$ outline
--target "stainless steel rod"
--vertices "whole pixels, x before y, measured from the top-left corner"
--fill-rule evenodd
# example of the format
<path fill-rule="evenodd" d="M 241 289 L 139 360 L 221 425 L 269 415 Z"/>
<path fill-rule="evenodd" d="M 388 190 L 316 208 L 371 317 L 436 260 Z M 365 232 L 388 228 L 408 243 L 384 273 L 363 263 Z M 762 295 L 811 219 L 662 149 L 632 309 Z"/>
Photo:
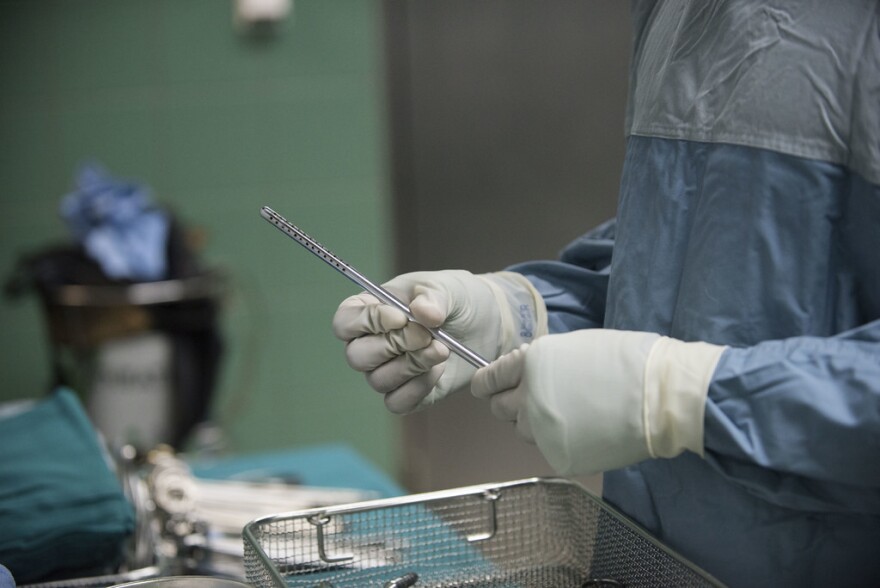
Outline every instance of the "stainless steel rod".
<path fill-rule="evenodd" d="M 261 210 L 261 216 L 266 220 L 306 249 L 381 301 L 397 308 L 406 315 L 408 319 L 419 324 L 406 304 L 386 289 L 373 282 L 296 226 L 267 206 L 263 206 Z M 432 336 L 473 366 L 478 368 L 486 366 L 489 362 L 478 354 L 458 341 L 440 328 L 432 328 L 422 325 L 430 332 Z"/>

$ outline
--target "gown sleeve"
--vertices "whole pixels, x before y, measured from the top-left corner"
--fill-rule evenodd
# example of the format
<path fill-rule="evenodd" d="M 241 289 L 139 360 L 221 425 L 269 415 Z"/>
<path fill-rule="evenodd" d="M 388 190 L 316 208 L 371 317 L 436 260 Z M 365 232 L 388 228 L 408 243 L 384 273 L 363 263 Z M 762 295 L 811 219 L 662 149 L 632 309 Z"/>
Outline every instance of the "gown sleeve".
<path fill-rule="evenodd" d="M 832 337 L 800 337 L 762 342 L 747 348 L 729 348 L 723 354 L 710 383 L 705 418 L 705 447 L 707 460 L 724 475 L 766 500 L 786 507 L 822 511 L 853 511 L 880 514 L 880 319 Z"/>
<path fill-rule="evenodd" d="M 515 265 L 507 269 L 524 275 L 534 285 L 543 298 L 547 308 L 549 333 L 559 333 L 582 329 L 603 327 L 609 276 L 616 224 L 613 218 L 598 226 L 569 244 L 562 252 L 558 260 L 548 261 L 531 261 Z"/>

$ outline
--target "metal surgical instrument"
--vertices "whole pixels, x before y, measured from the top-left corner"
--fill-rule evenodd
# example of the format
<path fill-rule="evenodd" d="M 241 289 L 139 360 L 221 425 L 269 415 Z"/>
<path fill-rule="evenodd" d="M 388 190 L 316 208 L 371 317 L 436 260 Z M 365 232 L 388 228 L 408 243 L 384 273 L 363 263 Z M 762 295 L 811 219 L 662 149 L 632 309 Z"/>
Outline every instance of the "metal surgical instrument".
<path fill-rule="evenodd" d="M 389 291 L 371 281 L 353 267 L 345 262 L 296 226 L 267 206 L 262 206 L 261 211 L 261 216 L 306 249 L 381 301 L 398 309 L 406 315 L 410 321 L 420 324 L 415 318 L 407 305 Z M 473 366 L 478 368 L 486 366 L 490 363 L 478 354 L 461 343 L 440 328 L 432 328 L 422 325 L 430 332 L 432 336 Z"/>

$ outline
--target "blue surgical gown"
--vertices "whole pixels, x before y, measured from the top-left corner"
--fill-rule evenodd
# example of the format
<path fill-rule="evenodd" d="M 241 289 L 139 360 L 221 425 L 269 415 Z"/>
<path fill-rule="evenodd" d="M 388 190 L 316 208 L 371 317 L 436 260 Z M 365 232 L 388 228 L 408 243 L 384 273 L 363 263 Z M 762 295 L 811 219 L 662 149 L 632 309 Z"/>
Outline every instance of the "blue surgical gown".
<path fill-rule="evenodd" d="M 546 300 L 551 333 L 596 327 L 656 332 L 686 341 L 728 345 L 710 383 L 705 418 L 705 459 L 689 452 L 673 459 L 650 460 L 604 474 L 604 497 L 673 548 L 730 586 L 880 586 L 880 18 L 877 0 L 741 2 L 634 1 L 634 40 L 627 124 L 627 145 L 616 218 L 569 244 L 558 261 L 530 262 L 512 267 L 530 279 Z"/>

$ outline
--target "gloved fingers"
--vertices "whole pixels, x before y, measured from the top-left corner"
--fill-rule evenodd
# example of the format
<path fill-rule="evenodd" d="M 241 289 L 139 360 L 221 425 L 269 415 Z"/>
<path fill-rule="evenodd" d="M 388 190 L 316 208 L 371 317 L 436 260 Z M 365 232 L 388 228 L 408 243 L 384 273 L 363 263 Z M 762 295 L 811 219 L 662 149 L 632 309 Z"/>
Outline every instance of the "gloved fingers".
<path fill-rule="evenodd" d="M 441 342 L 433 341 L 424 348 L 402 354 L 397 356 L 367 373 L 367 380 L 371 387 L 382 393 L 389 393 L 403 386 L 410 380 L 430 371 L 436 366 L 445 362 L 449 355 L 449 350 Z M 442 368 L 437 377 L 442 373 Z"/>
<path fill-rule="evenodd" d="M 521 409 L 515 424 L 515 429 L 517 437 L 524 441 L 534 445 L 536 443 L 534 435 L 532 432 L 527 411 L 523 409 Z"/>
<path fill-rule="evenodd" d="M 433 340 L 429 332 L 420 325 L 410 322 L 404 328 L 389 332 L 372 335 L 364 335 L 352 340 L 346 345 L 345 352 L 348 363 L 351 367 L 359 371 L 371 371 L 401 355 L 423 349 L 431 344 Z"/>
<path fill-rule="evenodd" d="M 409 321 L 405 314 L 396 308 L 383 303 L 367 292 L 363 292 L 357 295 L 349 297 L 342 301 L 334 315 L 332 322 L 332 328 L 336 337 L 344 341 L 348 341 L 364 335 L 385 333 L 405 327 Z"/>
<path fill-rule="evenodd" d="M 520 389 L 514 388 L 493 395 L 490 400 L 490 409 L 493 416 L 499 420 L 509 422 L 517 422 L 522 402 L 522 394 Z"/>
<path fill-rule="evenodd" d="M 515 388 L 519 385 L 521 380 L 525 361 L 525 352 L 529 345 L 525 344 L 502 356 L 476 372 L 471 382 L 471 391 L 474 396 L 483 399 L 487 399 L 498 393 Z"/>
<path fill-rule="evenodd" d="M 535 443 L 525 406 L 525 388 L 517 387 L 499 392 L 491 396 L 489 400 L 491 412 L 496 419 L 514 424 L 517 437 L 531 444 Z"/>
<path fill-rule="evenodd" d="M 416 285 L 413 290 L 415 296 L 409 304 L 409 308 L 418 322 L 428 327 L 433 328 L 439 327 L 446 321 L 448 314 L 448 298 L 441 290 L 429 286 L 421 285 Z"/>
<path fill-rule="evenodd" d="M 391 412 L 397 414 L 405 414 L 419 408 L 420 403 L 430 394 L 434 386 L 443 373 L 446 364 L 442 363 L 434 366 L 428 371 L 407 381 L 396 389 L 385 394 L 384 401 L 387 409 Z"/>
<path fill-rule="evenodd" d="M 530 443 L 535 443 L 527 415 L 524 409 L 524 388 L 520 386 L 525 362 L 525 355 L 529 345 L 525 344 L 497 359 L 489 365 L 477 371 L 471 382 L 471 392 L 479 398 L 489 399 L 491 413 L 497 419 L 513 423 L 518 437 Z"/>

